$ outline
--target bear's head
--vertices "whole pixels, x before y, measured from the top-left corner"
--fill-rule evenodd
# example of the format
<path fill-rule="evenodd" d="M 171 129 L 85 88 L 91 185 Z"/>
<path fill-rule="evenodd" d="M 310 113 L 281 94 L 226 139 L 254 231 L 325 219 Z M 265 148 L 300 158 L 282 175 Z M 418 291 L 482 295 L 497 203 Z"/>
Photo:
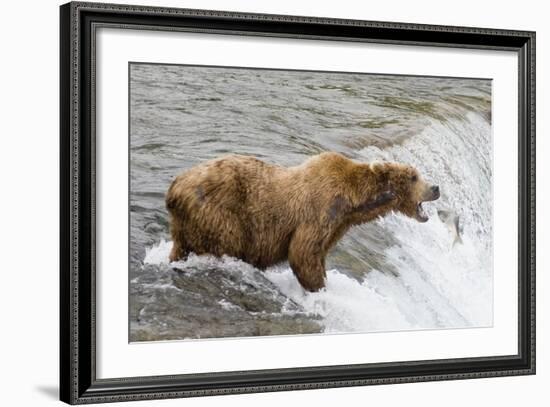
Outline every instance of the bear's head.
<path fill-rule="evenodd" d="M 440 196 L 439 186 L 430 184 L 425 181 L 420 174 L 417 169 L 409 165 L 385 162 L 370 164 L 369 166 L 374 176 L 376 184 L 376 195 L 384 197 L 388 200 L 391 209 L 402 213 L 407 216 L 415 219 L 420 222 L 426 222 L 428 217 L 422 206 L 422 202 L 437 200 Z"/>
<path fill-rule="evenodd" d="M 304 164 L 308 171 L 308 182 L 314 185 L 316 199 L 323 201 L 322 197 L 327 196 L 330 205 L 327 213 L 329 220 L 345 225 L 355 225 L 367 222 L 393 211 L 399 212 L 420 222 L 425 222 L 429 219 L 422 206 L 423 202 L 437 200 L 440 195 L 439 187 L 426 182 L 415 168 L 409 165 L 389 162 L 363 163 L 352 160 L 338 153 L 332 152 L 326 152 L 311 158 Z M 305 166 L 295 167 L 300 170 Z"/>

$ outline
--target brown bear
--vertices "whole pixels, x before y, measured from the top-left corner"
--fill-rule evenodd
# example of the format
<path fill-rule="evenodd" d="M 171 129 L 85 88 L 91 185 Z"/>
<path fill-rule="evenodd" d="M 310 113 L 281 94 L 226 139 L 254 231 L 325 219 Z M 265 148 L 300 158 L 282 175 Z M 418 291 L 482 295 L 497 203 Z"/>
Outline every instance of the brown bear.
<path fill-rule="evenodd" d="M 439 187 L 428 185 L 412 166 L 394 163 L 359 163 L 333 152 L 327 152 L 311 157 L 300 165 L 287 168 L 266 163 L 250 156 L 228 155 L 199 164 L 175 178 L 167 192 L 166 205 L 171 217 L 170 227 L 173 245 L 169 261 L 184 259 L 190 253 L 234 256 L 261 269 L 287 260 L 301 285 L 308 291 L 317 291 L 325 286 L 325 258 L 329 250 L 351 226 L 370 221 L 391 211 L 400 212 L 423 223 L 429 219 L 422 208 L 422 202 L 439 199 Z"/>

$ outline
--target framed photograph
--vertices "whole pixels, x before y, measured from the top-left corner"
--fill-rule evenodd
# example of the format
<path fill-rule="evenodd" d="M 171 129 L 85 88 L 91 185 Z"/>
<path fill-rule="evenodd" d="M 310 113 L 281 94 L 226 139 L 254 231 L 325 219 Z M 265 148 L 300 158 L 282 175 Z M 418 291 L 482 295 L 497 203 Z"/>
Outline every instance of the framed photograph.
<path fill-rule="evenodd" d="M 73 404 L 533 374 L 535 370 L 535 32 L 504 30 L 73 2 L 60 7 L 61 147 L 60 400 Z"/>

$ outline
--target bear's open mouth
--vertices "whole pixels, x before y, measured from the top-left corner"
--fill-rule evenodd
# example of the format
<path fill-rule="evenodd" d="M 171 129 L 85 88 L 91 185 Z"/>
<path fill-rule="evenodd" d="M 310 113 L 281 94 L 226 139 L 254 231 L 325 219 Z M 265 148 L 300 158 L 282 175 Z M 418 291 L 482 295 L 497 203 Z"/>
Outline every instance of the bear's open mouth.
<path fill-rule="evenodd" d="M 416 205 L 416 212 L 415 217 L 417 221 L 422 222 L 427 222 L 429 218 L 422 206 L 423 202 L 434 201 L 440 197 L 439 187 L 437 185 L 430 187 L 428 196 L 423 198 Z"/>
<path fill-rule="evenodd" d="M 428 222 L 429 218 L 422 206 L 423 202 L 429 201 L 433 201 L 439 199 L 440 193 L 439 186 L 436 185 L 429 187 L 426 191 L 424 195 L 421 199 L 417 204 L 415 216 L 416 220 L 420 222 Z"/>
<path fill-rule="evenodd" d="M 427 215 L 422 206 L 422 202 L 420 202 L 417 204 L 416 211 L 416 220 L 420 222 L 427 222 L 429 219 L 428 215 Z"/>

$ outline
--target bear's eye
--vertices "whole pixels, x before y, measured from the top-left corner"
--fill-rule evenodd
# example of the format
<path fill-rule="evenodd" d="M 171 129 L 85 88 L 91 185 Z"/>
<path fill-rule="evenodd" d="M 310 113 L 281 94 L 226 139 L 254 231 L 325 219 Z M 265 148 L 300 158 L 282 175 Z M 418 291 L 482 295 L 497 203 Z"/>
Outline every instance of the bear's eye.
<path fill-rule="evenodd" d="M 417 175 L 415 174 L 416 175 L 412 175 L 411 180 L 412 182 L 416 182 L 418 179 Z"/>

